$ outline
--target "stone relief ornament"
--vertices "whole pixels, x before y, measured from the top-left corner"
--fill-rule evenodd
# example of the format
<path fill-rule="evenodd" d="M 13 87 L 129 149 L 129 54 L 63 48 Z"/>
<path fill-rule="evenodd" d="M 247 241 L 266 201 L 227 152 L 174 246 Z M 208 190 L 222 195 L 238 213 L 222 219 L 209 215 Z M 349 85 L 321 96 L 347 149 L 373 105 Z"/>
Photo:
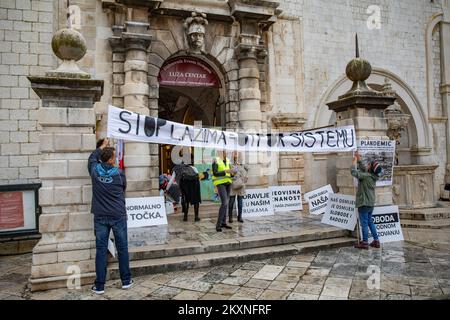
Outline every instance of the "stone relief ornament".
<path fill-rule="evenodd" d="M 208 25 L 208 21 L 206 19 L 206 14 L 196 11 L 191 13 L 191 17 L 189 17 L 185 20 L 184 25 L 186 35 L 189 46 L 189 52 L 199 54 L 203 51 L 204 46 L 204 42 L 205 32 L 206 31 L 205 26 Z"/>

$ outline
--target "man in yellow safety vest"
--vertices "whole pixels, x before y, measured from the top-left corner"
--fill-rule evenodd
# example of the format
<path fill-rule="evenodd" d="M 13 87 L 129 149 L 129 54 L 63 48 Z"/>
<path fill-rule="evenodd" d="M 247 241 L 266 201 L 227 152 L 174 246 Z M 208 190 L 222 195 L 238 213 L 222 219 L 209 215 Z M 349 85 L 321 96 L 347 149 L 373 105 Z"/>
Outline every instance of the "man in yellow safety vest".
<path fill-rule="evenodd" d="M 226 215 L 228 210 L 228 206 L 230 195 L 230 188 L 232 181 L 231 175 L 235 172 L 231 169 L 230 160 L 226 157 L 226 153 L 225 149 L 222 153 L 222 157 L 217 157 L 213 160 L 212 167 L 213 174 L 212 179 L 213 183 L 217 188 L 219 196 L 221 200 L 221 205 L 219 211 L 218 218 L 216 226 L 216 231 L 221 232 L 222 228 L 231 229 L 231 226 L 226 225 Z"/>

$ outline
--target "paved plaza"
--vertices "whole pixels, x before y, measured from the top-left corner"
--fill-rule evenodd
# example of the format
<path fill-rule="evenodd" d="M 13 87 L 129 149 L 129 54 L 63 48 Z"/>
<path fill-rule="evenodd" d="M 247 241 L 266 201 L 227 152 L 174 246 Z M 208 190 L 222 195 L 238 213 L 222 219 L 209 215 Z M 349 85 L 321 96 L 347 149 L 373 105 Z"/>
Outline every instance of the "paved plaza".
<path fill-rule="evenodd" d="M 127 291 L 119 289 L 120 281 L 116 280 L 108 281 L 106 285 L 106 294 L 99 296 L 92 294 L 88 285 L 78 290 L 60 289 L 31 293 L 28 288 L 27 281 L 30 272 L 31 254 L 16 256 L 0 257 L 0 299 L 64 299 L 68 300 L 113 299 L 147 299 L 206 300 L 237 299 L 275 300 L 286 299 L 290 300 L 363 299 L 448 299 L 450 295 L 450 234 L 447 229 L 434 231 L 404 228 L 405 241 L 386 244 L 380 249 L 373 249 L 362 251 L 349 247 L 323 250 L 315 252 L 199 269 L 160 273 L 134 278 L 136 285 Z"/>

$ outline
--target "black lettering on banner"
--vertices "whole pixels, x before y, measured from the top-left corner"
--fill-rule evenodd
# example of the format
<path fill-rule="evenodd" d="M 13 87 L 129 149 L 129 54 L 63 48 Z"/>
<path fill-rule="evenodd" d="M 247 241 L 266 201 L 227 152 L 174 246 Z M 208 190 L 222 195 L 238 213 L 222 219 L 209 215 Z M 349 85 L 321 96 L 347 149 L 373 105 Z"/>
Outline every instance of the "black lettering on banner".
<path fill-rule="evenodd" d="M 171 139 L 177 140 L 181 140 L 178 138 L 174 137 L 174 134 L 173 136 L 175 129 L 174 131 L 175 127 L 173 123 L 171 126 Z"/>
<path fill-rule="evenodd" d="M 238 133 L 238 145 L 241 146 L 245 146 L 248 142 L 248 135 L 244 134 Z"/>
<path fill-rule="evenodd" d="M 344 131 L 340 130 L 336 130 L 337 137 L 336 138 L 336 143 L 338 148 L 339 146 L 339 139 L 342 139 L 342 143 L 344 144 Z"/>
<path fill-rule="evenodd" d="M 156 119 L 152 117 L 146 116 L 145 117 L 144 128 L 144 132 L 147 137 L 149 137 L 153 136 L 156 130 Z"/>
<path fill-rule="evenodd" d="M 272 147 L 274 145 L 273 141 L 274 137 L 275 136 L 271 134 L 267 134 L 267 143 L 268 147 Z"/>
<path fill-rule="evenodd" d="M 167 121 L 163 119 L 157 118 L 157 121 L 156 136 L 160 135 L 159 134 L 159 132 L 160 128 L 166 125 Z"/>
<path fill-rule="evenodd" d="M 321 142 L 320 146 L 323 147 L 324 138 L 323 135 L 324 131 L 316 131 L 316 133 L 321 135 Z"/>
<path fill-rule="evenodd" d="M 310 132 L 306 132 L 304 135 L 309 138 L 313 140 L 314 142 L 313 141 L 311 145 L 308 145 L 305 141 L 305 146 L 309 148 L 312 148 L 315 144 L 317 140 L 316 139 L 312 133 Z"/>
<path fill-rule="evenodd" d="M 137 114 L 136 130 L 136 136 L 140 135 L 139 134 L 140 117 L 140 114 Z"/>
<path fill-rule="evenodd" d="M 281 143 L 284 148 L 285 146 L 285 144 L 283 140 L 284 136 L 284 134 L 282 133 L 279 134 L 279 138 L 277 146 L 278 148 L 280 144 Z"/>
<path fill-rule="evenodd" d="M 123 118 L 123 114 L 126 114 L 131 115 L 131 113 L 127 111 L 122 111 L 119 113 L 119 117 L 120 119 L 128 124 L 128 129 L 126 130 L 121 129 L 123 128 L 119 128 L 119 130 L 121 133 L 125 133 L 125 134 L 129 133 L 131 129 L 131 125 L 130 122 Z"/>
<path fill-rule="evenodd" d="M 345 134 L 345 137 L 344 142 L 347 147 L 353 147 L 355 143 L 354 138 L 354 133 L 352 129 L 351 131 L 351 143 L 350 145 L 348 141 L 347 130 L 344 130 Z"/>
<path fill-rule="evenodd" d="M 186 135 L 187 135 L 192 142 L 193 138 L 191 135 L 190 128 L 189 126 L 185 126 L 185 128 L 183 136 L 181 137 L 181 141 L 183 141 L 185 139 Z"/>
<path fill-rule="evenodd" d="M 225 145 L 227 144 L 226 139 L 225 132 L 223 131 L 222 130 L 219 138 L 217 142 L 218 144 L 222 138 L 224 142 L 224 146 Z"/>
<path fill-rule="evenodd" d="M 330 147 L 336 147 L 336 144 L 330 144 L 330 141 L 334 140 L 333 131 L 327 131 L 327 145 Z M 330 136 L 331 133 L 331 138 Z"/>
<path fill-rule="evenodd" d="M 298 144 L 295 144 L 291 142 L 291 146 L 296 147 L 297 147 L 302 143 L 302 139 L 299 137 L 297 133 L 291 133 L 290 136 L 296 139 L 298 139 Z"/>

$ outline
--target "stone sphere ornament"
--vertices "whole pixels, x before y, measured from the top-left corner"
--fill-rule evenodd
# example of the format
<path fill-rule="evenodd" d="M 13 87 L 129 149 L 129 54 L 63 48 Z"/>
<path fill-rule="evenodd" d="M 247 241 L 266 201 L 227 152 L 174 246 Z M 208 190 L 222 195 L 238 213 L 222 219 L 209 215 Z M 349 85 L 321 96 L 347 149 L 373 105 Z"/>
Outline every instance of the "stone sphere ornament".
<path fill-rule="evenodd" d="M 77 61 L 83 58 L 87 51 L 86 42 L 82 34 L 74 29 L 65 28 L 60 30 L 55 33 L 52 39 L 52 49 L 56 56 L 62 60 L 73 60 Z"/>
<path fill-rule="evenodd" d="M 346 70 L 346 74 L 348 78 L 352 81 L 364 81 L 368 79 L 370 77 L 372 70 L 370 63 L 368 61 L 358 57 L 351 60 L 347 65 Z"/>
<path fill-rule="evenodd" d="M 62 62 L 56 70 L 46 72 L 46 75 L 51 77 L 66 78 L 74 78 L 89 79 L 90 75 L 79 68 L 76 62 L 83 58 L 87 50 L 86 42 L 82 34 L 74 29 L 68 28 L 64 28 L 55 33 L 52 39 L 52 49 L 54 53 Z"/>

